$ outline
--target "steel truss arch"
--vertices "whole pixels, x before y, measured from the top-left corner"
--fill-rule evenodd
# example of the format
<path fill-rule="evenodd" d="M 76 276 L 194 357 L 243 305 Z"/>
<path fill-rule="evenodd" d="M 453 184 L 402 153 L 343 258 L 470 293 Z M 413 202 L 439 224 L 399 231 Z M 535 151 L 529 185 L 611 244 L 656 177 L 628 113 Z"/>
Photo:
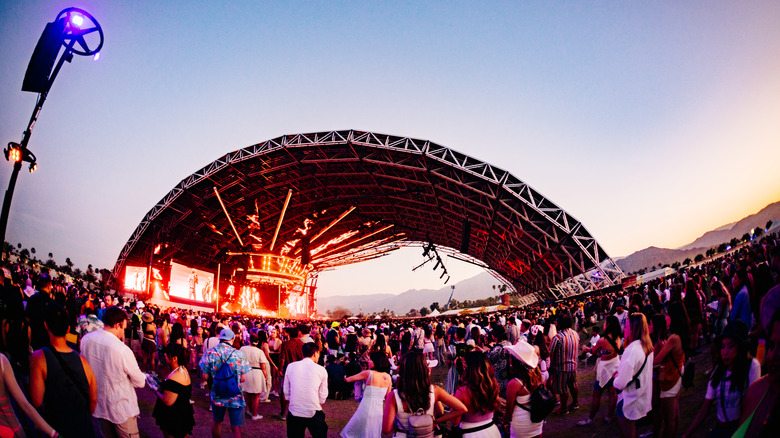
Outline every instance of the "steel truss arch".
<path fill-rule="evenodd" d="M 130 262 L 146 265 L 155 246 L 163 245 L 163 256 L 175 257 L 205 268 L 212 268 L 219 262 L 242 264 L 240 257 L 217 260 L 226 249 L 239 252 L 268 251 L 272 232 L 279 217 L 285 192 L 293 190 L 293 201 L 280 229 L 280 238 L 293 252 L 302 253 L 299 230 L 305 220 L 312 221 L 314 232 L 319 227 L 328 243 L 343 238 L 341 252 L 329 248 L 329 259 L 320 258 L 321 268 L 330 268 L 380 255 L 402 246 L 431 242 L 454 253 L 464 244 L 461 233 L 464 221 L 470 223 L 466 257 L 479 262 L 528 302 L 537 298 L 559 298 L 615 285 L 624 274 L 579 221 L 530 186 L 507 171 L 431 141 L 353 130 L 284 135 L 226 154 L 182 180 L 145 215 L 121 251 L 112 272 L 115 279 Z M 236 224 L 236 237 L 215 198 L 216 189 Z M 325 230 L 326 225 L 349 208 L 355 211 Z M 312 258 L 312 268 L 318 271 L 317 258 Z M 248 239 L 252 248 L 238 244 Z"/>

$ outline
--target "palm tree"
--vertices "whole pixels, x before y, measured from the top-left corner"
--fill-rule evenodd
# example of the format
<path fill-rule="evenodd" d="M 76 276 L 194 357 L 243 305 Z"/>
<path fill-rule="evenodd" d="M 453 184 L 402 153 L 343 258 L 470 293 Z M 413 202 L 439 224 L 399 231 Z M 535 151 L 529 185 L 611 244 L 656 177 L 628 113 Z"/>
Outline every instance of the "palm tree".
<path fill-rule="evenodd" d="M 48 258 L 51 259 L 53 259 L 53 253 L 51 252 L 48 253 Z"/>

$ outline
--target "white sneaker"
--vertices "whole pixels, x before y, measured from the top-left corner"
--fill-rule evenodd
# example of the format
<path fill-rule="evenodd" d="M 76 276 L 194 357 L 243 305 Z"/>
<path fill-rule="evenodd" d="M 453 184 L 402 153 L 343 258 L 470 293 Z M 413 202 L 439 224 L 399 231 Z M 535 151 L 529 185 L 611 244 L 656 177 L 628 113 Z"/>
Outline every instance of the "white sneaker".
<path fill-rule="evenodd" d="M 587 418 L 587 419 L 579 421 L 577 424 L 579 426 L 585 426 L 593 424 L 593 419 L 589 418 Z"/>
<path fill-rule="evenodd" d="M 259 415 L 255 415 L 250 418 L 254 421 L 259 420 L 263 418 L 263 416 L 258 414 Z"/>

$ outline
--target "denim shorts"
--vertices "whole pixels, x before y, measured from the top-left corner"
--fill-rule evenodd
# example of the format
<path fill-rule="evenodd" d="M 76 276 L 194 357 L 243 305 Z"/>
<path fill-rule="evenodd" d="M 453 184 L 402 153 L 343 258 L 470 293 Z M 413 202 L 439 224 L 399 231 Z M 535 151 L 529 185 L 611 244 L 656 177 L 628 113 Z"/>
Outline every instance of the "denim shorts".
<path fill-rule="evenodd" d="M 243 414 L 244 408 L 228 408 L 220 406 L 217 406 L 212 403 L 212 409 L 213 417 L 215 422 L 220 423 L 224 420 L 225 413 L 227 410 L 231 426 L 237 427 L 244 425 L 244 416 Z"/>
<path fill-rule="evenodd" d="M 621 400 L 617 403 L 616 410 L 616 415 L 618 418 L 622 418 L 624 419 L 626 418 L 624 413 L 623 410 L 623 405 L 624 401 L 622 400 Z"/>
<path fill-rule="evenodd" d="M 598 380 L 595 380 L 593 390 L 596 391 L 602 391 L 607 389 L 611 387 L 613 383 L 614 379 L 615 378 L 611 378 L 605 385 L 604 387 L 601 387 L 598 382 Z"/>

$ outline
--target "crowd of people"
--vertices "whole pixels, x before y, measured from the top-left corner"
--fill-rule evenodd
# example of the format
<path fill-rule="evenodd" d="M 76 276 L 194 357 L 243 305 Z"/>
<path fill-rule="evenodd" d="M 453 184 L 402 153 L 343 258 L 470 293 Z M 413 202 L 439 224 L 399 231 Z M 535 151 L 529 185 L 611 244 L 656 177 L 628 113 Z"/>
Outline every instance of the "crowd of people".
<path fill-rule="evenodd" d="M 0 361 L 0 436 L 139 437 L 137 389 L 147 387 L 158 396 L 151 415 L 165 437 L 191 436 L 195 422 L 192 384 L 209 390 L 212 436 L 220 437 L 227 416 L 231 436 L 240 436 L 244 421 L 285 421 L 288 437 L 327 437 L 329 426 L 322 407 L 329 399 L 354 399 L 360 403 L 341 433 L 342 437 L 420 436 L 537 437 L 555 425 L 557 416 L 573 416 L 584 430 L 598 421 L 614 424 L 616 435 L 636 437 L 637 422 L 651 415 L 653 436 L 689 436 L 706 426 L 713 436 L 768 436 L 779 429 L 780 367 L 780 240 L 773 234 L 716 259 L 648 283 L 486 314 L 409 319 L 300 321 L 218 314 L 157 306 L 72 284 L 14 262 L 3 265 L 2 338 Z M 693 385 L 707 385 L 699 411 L 693 418 L 680 419 L 680 389 Z M 589 412 L 579 414 L 582 365 L 595 362 L 595 378 Z M 280 409 L 273 419 L 259 414 L 260 403 L 273 403 Z M 696 370 L 694 357 L 705 354 L 710 369 Z M 442 386 L 433 383 L 432 370 L 447 370 Z M 704 425 L 714 406 L 717 421 Z"/>

